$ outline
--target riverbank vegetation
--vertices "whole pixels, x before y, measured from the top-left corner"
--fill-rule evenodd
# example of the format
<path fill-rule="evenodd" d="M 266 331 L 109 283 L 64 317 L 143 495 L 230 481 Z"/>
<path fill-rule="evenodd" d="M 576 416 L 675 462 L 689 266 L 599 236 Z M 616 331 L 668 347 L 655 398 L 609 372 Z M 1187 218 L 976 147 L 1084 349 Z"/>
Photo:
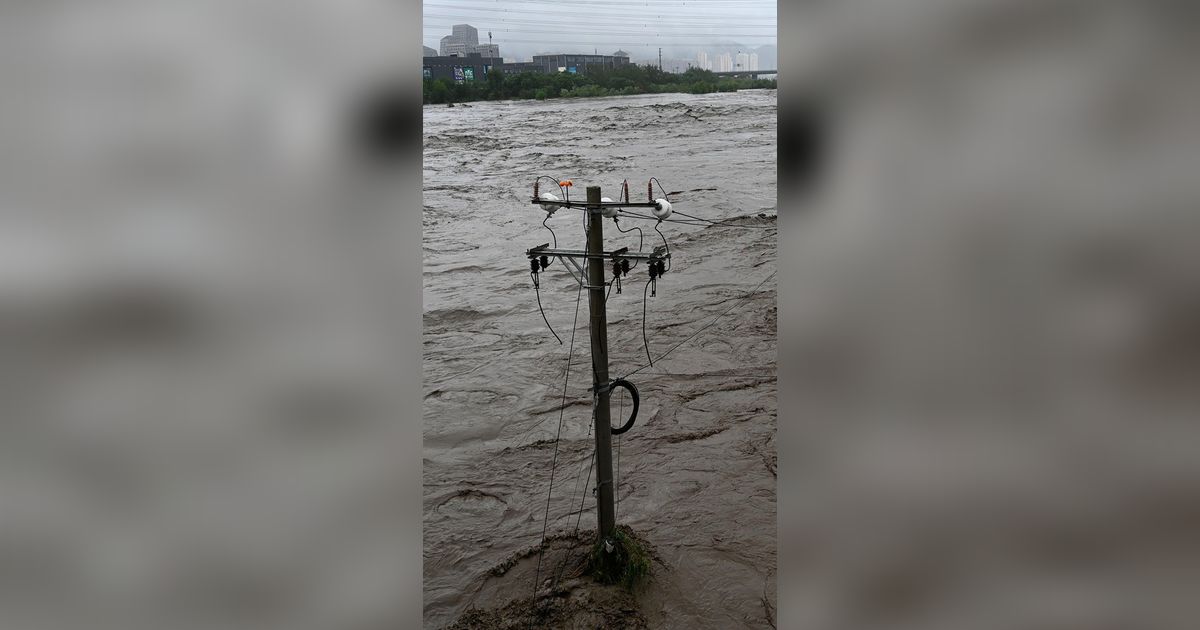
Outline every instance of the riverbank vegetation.
<path fill-rule="evenodd" d="M 760 79 L 719 77 L 710 71 L 693 68 L 679 74 L 664 72 L 655 67 L 632 65 L 616 69 L 600 68 L 589 69 L 587 74 L 556 73 L 546 74 L 529 72 L 507 75 L 497 71 L 489 72 L 485 80 L 458 84 L 448 79 L 424 79 L 423 102 L 427 104 L 456 103 L 489 100 L 591 97 L 675 92 L 698 94 L 760 88 L 776 89 L 775 79 Z"/>

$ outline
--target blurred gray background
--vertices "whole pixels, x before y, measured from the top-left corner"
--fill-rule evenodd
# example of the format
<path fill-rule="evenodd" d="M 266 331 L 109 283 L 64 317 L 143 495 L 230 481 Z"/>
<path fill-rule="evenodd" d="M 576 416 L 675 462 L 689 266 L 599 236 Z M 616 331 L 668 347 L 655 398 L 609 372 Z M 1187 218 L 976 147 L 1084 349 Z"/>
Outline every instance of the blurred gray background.
<path fill-rule="evenodd" d="M 399 4 L 382 2 L 6 2 L 0 9 L 0 199 L 0 383 L 4 390 L 0 443 L 0 628 L 400 628 L 420 625 L 420 414 L 420 345 L 420 241 L 419 130 L 405 134 L 402 119 L 418 129 L 420 96 L 402 89 L 419 81 L 410 45 L 421 31 Z"/>
<path fill-rule="evenodd" d="M 397 628 L 420 624 L 419 108 L 415 54 L 421 8 L 414 2 L 67 2 L 0 6 L 0 223 L 0 345 L 4 412 L 0 419 L 0 626 L 7 628 Z M 779 455 L 780 628 L 1194 628 L 1200 486 L 1197 417 L 1200 287 L 1197 281 L 1196 4 L 1156 0 L 845 0 L 780 4 L 781 325 Z"/>
<path fill-rule="evenodd" d="M 1194 586 L 1200 576 L 1200 415 L 1200 245 L 1197 41 L 1197 3 L 1154 1 L 901 0 L 791 3 L 780 7 L 780 31 L 787 34 L 780 85 L 781 183 L 807 173 L 810 186 L 780 189 L 783 265 L 780 290 L 780 628 L 1044 629 L 1193 628 L 1200 617 Z"/>

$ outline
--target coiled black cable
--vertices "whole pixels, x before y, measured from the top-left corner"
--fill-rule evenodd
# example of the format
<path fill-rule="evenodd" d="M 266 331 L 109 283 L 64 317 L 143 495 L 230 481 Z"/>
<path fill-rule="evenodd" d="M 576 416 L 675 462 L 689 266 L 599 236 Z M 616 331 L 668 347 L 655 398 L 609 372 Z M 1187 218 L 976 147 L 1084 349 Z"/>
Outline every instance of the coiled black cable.
<path fill-rule="evenodd" d="M 631 429 L 635 422 L 639 408 L 640 396 L 636 386 L 621 377 L 612 381 L 609 386 L 610 393 L 613 388 L 620 387 L 626 389 L 630 394 L 632 401 L 632 407 L 631 414 L 626 422 L 620 427 L 611 429 L 611 435 L 619 435 L 624 433 Z"/>

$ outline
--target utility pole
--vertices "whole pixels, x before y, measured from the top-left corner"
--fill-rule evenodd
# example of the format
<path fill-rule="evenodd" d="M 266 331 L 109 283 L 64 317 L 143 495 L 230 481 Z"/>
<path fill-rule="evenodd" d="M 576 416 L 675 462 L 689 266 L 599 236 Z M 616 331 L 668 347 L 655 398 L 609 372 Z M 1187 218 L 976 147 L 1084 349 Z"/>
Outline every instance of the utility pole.
<path fill-rule="evenodd" d="M 593 384 L 596 397 L 595 406 L 595 428 L 597 483 L 597 499 L 599 534 L 602 539 L 609 537 L 615 528 L 614 494 L 611 449 L 610 390 L 602 386 L 608 383 L 607 333 L 604 277 L 605 269 L 603 254 L 603 218 L 600 213 L 601 189 L 597 186 L 588 186 L 587 191 L 588 230 L 587 235 L 589 307 L 590 311 L 590 340 L 594 379 Z"/>
<path fill-rule="evenodd" d="M 586 190 L 586 202 L 560 200 L 551 193 L 540 194 L 535 180 L 533 197 L 530 201 L 551 214 L 559 208 L 580 208 L 587 213 L 587 247 L 582 250 L 552 248 L 548 242 L 526 251 L 535 290 L 538 286 L 537 275 L 548 268 L 553 257 L 568 262 L 579 271 L 578 281 L 588 290 L 590 318 L 590 343 L 592 355 L 596 485 L 594 491 L 597 498 L 598 533 L 601 540 L 609 539 L 615 530 L 615 516 L 611 436 L 623 433 L 631 429 L 636 418 L 640 399 L 636 386 L 622 378 L 610 380 L 608 369 L 608 349 L 606 307 L 607 296 L 605 278 L 606 263 L 612 262 L 614 284 L 629 273 L 631 261 L 646 261 L 652 283 L 665 272 L 665 264 L 671 257 L 665 244 L 649 252 L 630 252 L 626 246 L 609 252 L 603 249 L 603 222 L 606 217 L 616 217 L 615 208 L 645 208 L 661 220 L 671 215 L 670 201 L 653 198 L 648 181 L 646 202 L 633 202 L 629 200 L 627 185 L 623 190 L 623 200 L 616 202 L 602 198 L 600 186 L 589 186 Z M 626 388 L 632 399 L 632 411 L 621 427 L 614 429 L 611 424 L 610 407 L 611 392 L 615 388 Z"/>
<path fill-rule="evenodd" d="M 658 50 L 659 64 L 658 63 L 660 72 L 662 69 L 662 49 L 661 46 Z"/>

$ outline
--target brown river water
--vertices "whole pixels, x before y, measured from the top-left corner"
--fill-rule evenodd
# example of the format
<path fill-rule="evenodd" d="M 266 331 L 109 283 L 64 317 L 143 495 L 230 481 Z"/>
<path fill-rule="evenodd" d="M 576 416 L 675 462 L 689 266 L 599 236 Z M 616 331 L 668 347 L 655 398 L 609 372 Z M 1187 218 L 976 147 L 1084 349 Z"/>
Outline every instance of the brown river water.
<path fill-rule="evenodd" d="M 426 107 L 424 113 L 424 429 L 424 624 L 432 628 L 448 626 L 472 608 L 500 610 L 493 616 L 517 623 L 502 609 L 533 595 L 536 586 L 556 586 L 561 615 L 543 624 L 556 627 L 630 627 L 759 628 L 775 626 L 776 468 L 776 93 L 770 90 L 707 95 L 678 94 Z M 643 307 L 651 356 L 657 357 L 732 309 L 654 365 L 630 377 L 641 392 L 641 407 L 635 427 L 612 442 L 617 469 L 618 523 L 629 526 L 655 549 L 653 577 L 632 595 L 577 579 L 559 579 L 568 552 L 580 555 L 596 525 L 590 406 L 587 295 L 581 297 L 572 351 L 572 321 L 579 293 L 576 281 L 558 263 L 540 274 L 542 304 L 561 346 L 541 318 L 524 251 L 553 239 L 563 248 L 585 247 L 581 211 L 560 209 L 549 221 L 554 237 L 540 224 L 546 213 L 528 202 L 536 176 L 573 180 L 572 197 L 582 199 L 589 184 L 616 199 L 622 180 L 629 179 L 632 201 L 645 200 L 647 179 L 657 177 L 679 212 L 738 225 L 705 226 L 663 222 L 659 227 L 671 250 L 671 269 L 643 301 L 646 267 L 637 265 L 607 301 L 610 375 L 619 377 L 647 364 L 642 332 Z M 663 244 L 653 221 L 625 218 L 621 228 L 642 227 L 644 251 Z M 638 231 L 621 234 L 605 220 L 606 249 L 639 247 Z M 547 529 L 551 541 L 538 570 L 538 554 L 553 471 Z M 613 396 L 614 423 L 628 411 L 628 400 Z M 563 408 L 564 369 L 572 356 Z"/>

